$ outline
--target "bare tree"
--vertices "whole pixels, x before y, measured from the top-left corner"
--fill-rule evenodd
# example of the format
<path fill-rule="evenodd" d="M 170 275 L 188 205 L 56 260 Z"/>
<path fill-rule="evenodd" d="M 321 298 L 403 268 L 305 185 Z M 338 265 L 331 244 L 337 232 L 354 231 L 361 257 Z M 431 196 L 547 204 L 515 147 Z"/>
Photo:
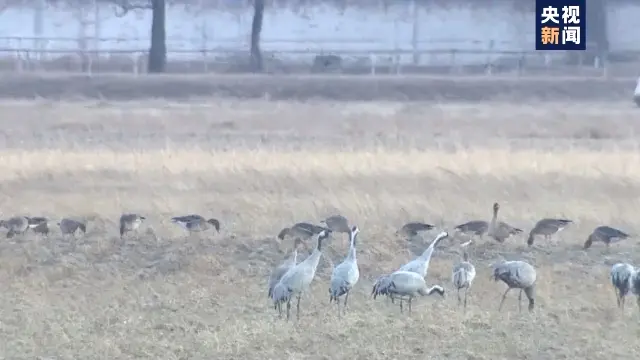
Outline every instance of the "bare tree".
<path fill-rule="evenodd" d="M 119 17 L 125 16 L 129 11 L 139 9 L 150 9 L 152 12 L 151 37 L 151 41 L 148 60 L 148 73 L 161 73 L 165 71 L 167 50 L 166 45 L 166 0 L 107 0 L 117 6 L 115 15 Z"/>
<path fill-rule="evenodd" d="M 263 71 L 263 60 L 260 45 L 260 40 L 262 28 L 265 4 L 265 0 L 254 0 L 253 8 L 254 9 L 251 32 L 251 41 L 250 48 L 251 64 L 253 72 L 259 72 Z"/>

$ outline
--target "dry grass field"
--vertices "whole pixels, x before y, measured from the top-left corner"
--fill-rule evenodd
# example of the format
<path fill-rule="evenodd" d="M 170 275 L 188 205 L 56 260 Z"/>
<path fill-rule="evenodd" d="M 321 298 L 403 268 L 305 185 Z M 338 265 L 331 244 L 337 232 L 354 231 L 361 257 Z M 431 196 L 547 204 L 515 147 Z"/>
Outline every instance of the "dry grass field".
<path fill-rule="evenodd" d="M 415 102 L 387 101 L 363 102 L 239 100 L 212 98 L 187 101 L 145 100 L 123 102 L 107 100 L 5 100 L 0 103 L 0 215 L 5 218 L 16 214 L 50 217 L 54 229 L 48 238 L 28 235 L 0 241 L 0 359 L 327 359 L 639 359 L 638 322 L 640 311 L 631 297 L 625 313 L 618 311 L 608 277 L 610 266 L 619 260 L 640 264 L 636 238 L 617 244 L 607 253 L 601 243 L 584 252 L 581 245 L 594 226 L 605 223 L 637 235 L 640 186 L 640 124 L 637 110 L 626 97 L 616 102 L 556 101 Z M 373 279 L 400 266 L 423 250 L 437 230 L 422 243 L 394 238 L 395 229 L 410 220 L 427 221 L 447 230 L 466 220 L 489 219 L 492 202 L 501 202 L 503 220 L 528 231 L 540 217 L 568 217 L 576 222 L 551 243 L 540 239 L 533 250 L 525 245 L 526 234 L 499 245 L 488 240 L 475 242 L 470 251 L 478 272 L 466 314 L 458 306 L 449 279 L 459 238 L 447 241 L 434 252 L 427 283 L 445 285 L 447 296 L 417 299 L 412 314 L 400 314 L 398 307 L 368 297 Z M 329 266 L 322 260 L 310 293 L 303 300 L 300 321 L 280 321 L 265 294 L 268 274 L 288 253 L 292 243 L 275 238 L 281 228 L 298 221 L 315 221 L 339 211 L 361 228 L 358 258 L 362 278 L 351 295 L 347 314 L 340 319 L 328 301 Z M 500 313 L 496 309 L 506 285 L 491 281 L 489 265 L 500 257 L 530 261 L 539 270 L 536 311 L 518 313 L 515 290 Z M 189 237 L 168 218 L 194 212 L 221 220 L 221 233 Z M 148 217 L 138 236 L 119 239 L 116 222 L 121 212 L 137 212 Z M 63 240 L 54 222 L 65 215 L 88 220 L 88 233 Z M 340 262 L 348 246 L 345 236 L 334 235 L 324 258 Z"/>

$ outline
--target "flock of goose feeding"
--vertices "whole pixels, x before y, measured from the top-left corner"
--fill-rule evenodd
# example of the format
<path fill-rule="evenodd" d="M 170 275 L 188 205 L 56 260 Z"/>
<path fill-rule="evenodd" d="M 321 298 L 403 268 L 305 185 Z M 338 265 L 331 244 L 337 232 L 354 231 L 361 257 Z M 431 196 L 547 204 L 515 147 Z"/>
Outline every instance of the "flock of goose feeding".
<path fill-rule="evenodd" d="M 296 312 L 299 317 L 301 295 L 307 291 L 314 278 L 322 254 L 323 242 L 333 233 L 349 233 L 350 243 L 347 255 L 343 261 L 334 267 L 328 290 L 330 303 L 335 303 L 339 314 L 341 310 L 340 303 L 343 296 L 342 311 L 346 308 L 350 292 L 359 280 L 360 276 L 356 254 L 357 239 L 360 231 L 357 226 L 350 226 L 349 222 L 343 215 L 333 215 L 322 221 L 320 225 L 302 222 L 281 230 L 277 237 L 283 239 L 288 236 L 294 239 L 294 253 L 282 264 L 272 271 L 269 281 L 268 295 L 281 316 L 286 303 L 286 313 L 289 320 L 293 299 L 297 301 Z M 402 312 L 406 301 L 410 313 L 414 297 L 436 294 L 444 296 L 445 290 L 442 285 L 427 286 L 426 278 L 431 257 L 437 244 L 450 235 L 445 231 L 437 235 L 421 255 L 392 272 L 378 277 L 373 285 L 371 293 L 374 299 L 384 295 L 393 303 L 398 301 Z M 527 298 L 529 311 L 533 310 L 535 302 L 536 270 L 532 265 L 524 261 L 508 261 L 502 260 L 492 264 L 494 281 L 503 281 L 507 286 L 499 306 L 500 311 L 510 290 L 519 289 L 519 310 L 523 292 Z M 470 221 L 455 227 L 455 231 L 481 237 L 487 236 L 500 243 L 524 231 L 498 220 L 499 203 L 494 203 L 491 221 Z M 624 298 L 629 294 L 637 295 L 640 308 L 640 269 L 625 263 L 618 263 L 611 268 L 610 279 L 615 289 L 619 307 L 624 308 Z M 476 276 L 476 269 L 469 260 L 467 252 L 463 250 L 462 260 L 452 268 L 452 283 L 457 292 L 458 303 L 466 309 L 468 293 Z M 16 216 L 5 220 L 0 220 L 0 226 L 7 229 L 7 239 L 31 230 L 36 233 L 49 235 L 49 220 L 43 217 Z M 573 222 L 567 219 L 545 218 L 537 222 L 529 233 L 527 240 L 528 246 L 533 246 L 536 236 L 543 236 L 548 239 Z M 215 219 L 206 219 L 198 214 L 170 218 L 172 222 L 190 232 L 199 232 L 211 229 L 220 230 L 220 222 Z M 603 242 L 608 247 L 613 242 L 628 238 L 628 234 L 608 226 L 597 226 L 584 242 L 584 249 L 590 248 L 594 242 Z M 136 232 L 146 218 L 138 214 L 122 214 L 119 220 L 120 238 L 129 232 Z M 57 223 L 63 236 L 87 231 L 86 223 L 74 219 L 64 218 Z M 423 231 L 432 230 L 435 226 L 418 222 L 410 222 L 401 227 L 395 234 L 411 238 Z M 312 253 L 301 262 L 297 261 L 297 247 L 305 241 L 313 238 L 317 241 Z M 471 240 L 461 245 L 463 249 L 470 244 Z M 459 294 L 464 290 L 464 300 Z"/>
<path fill-rule="evenodd" d="M 296 300 L 296 316 L 300 316 L 300 301 L 303 294 L 307 292 L 315 276 L 323 248 L 323 243 L 333 232 L 349 234 L 350 244 L 347 255 L 341 263 L 334 267 L 328 290 L 330 303 L 335 303 L 340 314 L 340 298 L 344 296 L 342 310 L 346 308 L 350 292 L 359 280 L 360 275 L 356 254 L 357 239 L 360 231 L 357 226 L 350 226 L 349 221 L 343 215 L 334 215 L 322 221 L 320 225 L 302 222 L 283 229 L 278 236 L 281 240 L 290 235 L 294 240 L 294 248 L 291 256 L 271 272 L 267 294 L 281 317 L 283 313 L 282 305 L 286 305 L 286 318 L 290 320 L 292 303 Z M 392 272 L 378 277 L 373 284 L 371 294 L 375 300 L 379 296 L 385 296 L 393 303 L 398 301 L 402 313 L 405 301 L 410 313 L 412 301 L 416 296 L 445 295 L 445 288 L 441 285 L 428 286 L 426 280 L 431 256 L 438 243 L 449 236 L 447 231 L 440 232 L 421 255 Z M 510 289 L 519 289 L 518 305 L 521 311 L 522 293 L 527 297 L 529 312 L 534 309 L 537 274 L 535 268 L 525 261 L 512 261 L 500 260 L 492 265 L 493 272 L 492 277 L 495 281 L 501 281 L 508 286 L 502 297 L 498 308 L 500 312 Z M 493 216 L 490 221 L 472 221 L 456 226 L 455 231 L 474 236 L 487 236 L 501 243 L 510 237 L 524 231 L 498 220 L 499 203 L 493 203 Z M 624 308 L 624 297 L 630 293 L 636 294 L 640 305 L 640 270 L 628 264 L 615 264 L 611 271 L 611 281 L 616 291 L 619 306 Z M 476 269 L 469 259 L 467 251 L 463 251 L 462 260 L 453 266 L 451 281 L 457 293 L 458 305 L 467 306 L 467 295 L 476 276 Z M 533 246 L 536 236 L 544 236 L 547 240 L 573 222 L 567 219 L 544 218 L 536 223 L 527 237 L 527 246 Z M 614 241 L 629 238 L 628 234 L 608 226 L 598 226 L 588 237 L 584 244 L 584 250 L 590 248 L 594 241 L 603 242 L 607 247 Z M 409 222 L 399 229 L 396 234 L 412 238 L 420 232 L 434 229 L 433 225 L 417 222 Z M 312 253 L 302 261 L 297 263 L 297 246 L 312 237 L 316 239 L 316 245 Z M 460 245 L 464 249 L 472 240 Z"/>

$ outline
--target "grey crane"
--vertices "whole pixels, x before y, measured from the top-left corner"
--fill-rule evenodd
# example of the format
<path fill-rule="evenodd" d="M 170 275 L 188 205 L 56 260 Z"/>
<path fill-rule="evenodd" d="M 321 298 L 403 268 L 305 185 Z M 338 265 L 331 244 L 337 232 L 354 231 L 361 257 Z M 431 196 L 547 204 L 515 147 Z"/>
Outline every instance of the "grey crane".
<path fill-rule="evenodd" d="M 142 223 L 146 218 L 138 214 L 128 213 L 130 214 L 122 214 L 119 220 L 120 230 L 120 234 L 121 240 L 127 232 L 137 232 L 137 231 Z"/>
<path fill-rule="evenodd" d="M 631 264 L 625 263 L 617 263 L 612 266 L 610 273 L 610 279 L 613 286 L 617 301 L 618 307 L 624 310 L 626 296 L 631 292 L 640 295 L 640 292 L 636 292 L 635 289 L 634 282 L 637 276 L 638 272 Z"/>
<path fill-rule="evenodd" d="M 551 238 L 551 236 L 563 230 L 563 229 L 574 221 L 567 219 L 545 218 L 538 221 L 530 232 L 527 241 L 528 246 L 532 246 L 534 242 L 536 236 L 540 235 L 545 237 L 547 240 Z"/>
<path fill-rule="evenodd" d="M 322 243 L 329 235 L 329 231 L 322 231 L 317 238 L 317 245 L 313 252 L 305 260 L 290 268 L 282 277 L 274 288 L 272 295 L 272 301 L 281 313 L 281 304 L 286 302 L 287 306 L 287 320 L 290 319 L 291 300 L 295 296 L 297 299 L 297 318 L 299 318 L 300 306 L 300 300 L 303 293 L 307 291 L 315 276 L 316 271 L 322 252 Z"/>
<path fill-rule="evenodd" d="M 418 236 L 420 232 L 428 231 L 433 229 L 434 227 L 433 225 L 421 222 L 410 222 L 405 224 L 394 233 L 398 236 L 401 236 L 411 238 Z"/>
<path fill-rule="evenodd" d="M 86 224 L 83 222 L 68 218 L 63 218 L 57 224 L 59 227 L 63 236 L 70 235 L 74 237 L 79 229 L 84 235 L 86 232 Z"/>
<path fill-rule="evenodd" d="M 523 230 L 514 227 L 504 222 L 498 220 L 498 213 L 500 206 L 497 202 L 493 204 L 493 216 L 489 224 L 487 234 L 491 237 L 497 241 L 501 243 L 513 235 L 524 232 Z"/>
<path fill-rule="evenodd" d="M 359 280 L 359 270 L 356 255 L 356 240 L 359 233 L 359 228 L 354 225 L 350 233 L 350 247 L 347 255 L 343 262 L 337 265 L 334 269 L 331 276 L 329 292 L 330 296 L 329 302 L 335 301 L 339 314 L 340 312 L 339 298 L 344 295 L 344 306 L 346 309 L 349 294 L 351 290 Z"/>
<path fill-rule="evenodd" d="M 474 220 L 455 226 L 454 230 L 461 233 L 474 236 L 478 236 L 481 238 L 488 232 L 489 226 L 489 222 L 481 220 Z"/>
<path fill-rule="evenodd" d="M 529 301 L 529 311 L 533 311 L 535 300 L 535 294 L 536 272 L 535 268 L 526 262 L 522 261 L 502 261 L 495 265 L 494 266 L 493 277 L 495 281 L 502 280 L 508 287 L 502 297 L 498 310 L 500 311 L 506 298 L 506 296 L 510 290 L 515 288 L 520 289 L 519 298 L 519 311 L 521 311 L 521 307 L 522 293 L 524 292 Z"/>
<path fill-rule="evenodd" d="M 387 278 L 378 286 L 373 288 L 372 294 L 374 299 L 379 295 L 386 295 L 392 298 L 397 297 L 400 299 L 400 309 L 403 313 L 403 299 L 406 298 L 409 306 L 409 312 L 412 312 L 412 299 L 418 295 L 427 296 L 436 293 L 444 297 L 445 291 L 442 286 L 438 285 L 427 287 L 424 277 L 414 272 L 406 271 L 397 271 L 385 277 Z"/>
<path fill-rule="evenodd" d="M 319 226 L 314 224 L 303 222 L 299 222 L 290 227 L 283 228 L 278 234 L 278 238 L 282 240 L 287 236 L 298 238 L 302 240 L 307 240 L 317 235 L 324 230 L 329 230 L 325 227 Z"/>
<path fill-rule="evenodd" d="M 624 232 L 609 226 L 597 226 L 588 237 L 584 244 L 584 248 L 585 250 L 591 247 L 594 242 L 603 242 L 606 246 L 608 250 L 610 245 L 610 244 L 630 237 L 630 235 Z"/>
<path fill-rule="evenodd" d="M 212 218 L 208 219 L 208 220 L 201 216 L 196 214 L 191 214 L 191 215 L 172 217 L 171 222 L 176 224 L 180 226 L 186 230 L 190 233 L 195 232 L 200 232 L 208 230 L 212 227 L 219 233 L 220 227 L 220 223 L 218 219 Z"/>
<path fill-rule="evenodd" d="M 442 232 L 436 236 L 429 246 L 420 256 L 400 267 L 397 271 L 405 271 L 414 272 L 425 278 L 427 274 L 431 258 L 436 245 L 442 240 L 449 236 L 447 232 Z M 388 283 L 390 280 L 390 275 L 382 275 L 377 278 L 373 285 L 372 296 L 375 292 L 380 295 L 387 295 L 391 300 L 393 304 L 394 298 L 389 292 L 380 292 L 378 288 L 384 288 L 388 287 Z"/>
<path fill-rule="evenodd" d="M 423 278 L 426 277 L 431 258 L 434 250 L 438 243 L 442 240 L 448 237 L 448 232 L 440 232 L 435 238 L 428 247 L 420 256 L 404 265 L 397 270 L 400 271 L 406 271 L 415 272 L 421 275 Z"/>
<path fill-rule="evenodd" d="M 0 227 L 5 227 L 8 231 L 6 235 L 7 238 L 11 238 L 18 234 L 24 234 L 29 228 L 29 218 L 24 216 L 15 216 L 5 220 L 0 220 Z"/>
<path fill-rule="evenodd" d="M 273 291 L 276 285 L 280 280 L 285 273 L 291 268 L 297 264 L 297 253 L 298 255 L 297 247 L 303 242 L 299 239 L 295 239 L 293 248 L 292 253 L 284 262 L 272 270 L 269 278 L 268 289 L 268 296 L 270 299 L 273 295 Z"/>
<path fill-rule="evenodd" d="M 457 291 L 458 305 L 459 307 L 461 305 L 462 301 L 460 294 L 460 290 L 464 288 L 464 310 L 467 306 L 467 300 L 468 292 L 470 288 L 472 283 L 476 276 L 476 271 L 475 267 L 469 260 L 468 252 L 463 250 L 462 261 L 454 265 L 452 272 L 452 282 Z"/>

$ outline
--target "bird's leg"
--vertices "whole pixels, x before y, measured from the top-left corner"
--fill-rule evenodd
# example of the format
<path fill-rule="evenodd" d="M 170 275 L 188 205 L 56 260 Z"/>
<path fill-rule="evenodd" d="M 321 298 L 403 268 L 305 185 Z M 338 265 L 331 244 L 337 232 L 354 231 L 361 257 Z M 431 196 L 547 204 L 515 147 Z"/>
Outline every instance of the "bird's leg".
<path fill-rule="evenodd" d="M 507 293 L 511 290 L 510 286 L 504 293 L 502 297 L 502 299 L 500 303 L 499 308 L 498 310 L 500 311 L 506 298 Z"/>
<path fill-rule="evenodd" d="M 616 298 L 617 301 L 617 305 L 620 309 L 621 305 L 621 301 L 620 298 L 619 291 L 618 289 L 614 287 L 614 291 Z"/>
<path fill-rule="evenodd" d="M 521 306 L 522 294 L 523 290 L 521 289 L 519 293 L 518 299 L 519 311 L 520 313 L 521 311 Z"/>
<path fill-rule="evenodd" d="M 400 299 L 400 308 L 402 314 L 403 312 L 403 302 L 401 297 Z"/>
<path fill-rule="evenodd" d="M 413 312 L 412 311 L 412 297 L 409 297 L 408 301 L 409 313 Z"/>
<path fill-rule="evenodd" d="M 623 295 L 621 291 L 620 296 L 621 309 L 624 311 L 625 301 L 625 297 L 627 297 Z"/>
<path fill-rule="evenodd" d="M 466 311 L 467 304 L 467 300 L 468 292 L 469 288 L 467 288 L 469 287 L 465 288 L 464 301 L 464 308 Z"/>
<path fill-rule="evenodd" d="M 458 306 L 460 306 L 462 302 L 460 295 L 460 290 L 458 287 L 457 292 Z M 466 297 L 465 299 L 465 304 L 466 302 Z"/>
<path fill-rule="evenodd" d="M 298 294 L 297 297 L 297 307 L 296 316 L 299 320 L 300 308 L 300 304 L 301 294 Z"/>
<path fill-rule="evenodd" d="M 347 291 L 345 297 L 344 303 L 344 307 L 346 308 L 349 295 L 349 291 Z"/>

